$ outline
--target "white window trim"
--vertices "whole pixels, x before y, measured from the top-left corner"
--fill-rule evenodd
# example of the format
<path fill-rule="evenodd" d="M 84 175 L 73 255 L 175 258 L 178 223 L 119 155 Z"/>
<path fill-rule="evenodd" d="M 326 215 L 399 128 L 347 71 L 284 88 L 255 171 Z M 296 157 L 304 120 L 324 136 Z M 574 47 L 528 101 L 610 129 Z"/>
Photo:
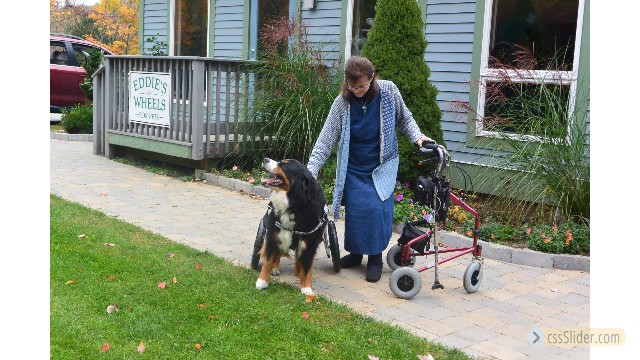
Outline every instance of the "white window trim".
<path fill-rule="evenodd" d="M 169 29 L 167 38 L 169 43 L 168 50 L 168 55 L 173 56 L 175 56 L 174 42 L 175 30 L 175 4 L 176 0 L 170 2 L 169 15 Z"/>
<path fill-rule="evenodd" d="M 572 71 L 549 71 L 541 70 L 527 71 L 527 78 L 522 77 L 522 73 L 518 73 L 512 70 L 498 69 L 492 69 L 488 67 L 489 49 L 491 36 L 492 18 L 492 13 L 494 0 L 485 0 L 485 6 L 483 32 L 483 37 L 477 109 L 476 113 L 478 118 L 475 129 L 475 135 L 479 137 L 497 137 L 498 133 L 484 130 L 482 119 L 484 116 L 484 108 L 486 93 L 486 87 L 487 81 L 497 81 L 503 78 L 506 73 L 513 81 L 521 83 L 541 83 L 541 82 L 565 85 L 570 83 L 570 88 L 568 106 L 568 112 L 572 113 L 575 107 L 582 32 L 583 24 L 584 4 L 584 0 L 579 0 L 576 29 L 576 36 L 574 50 L 574 60 Z M 530 141 L 543 141 L 540 137 L 528 135 L 510 134 L 507 137 L 519 140 Z M 567 125 L 571 128 L 570 124 Z"/>
<path fill-rule="evenodd" d="M 347 16 L 346 20 L 345 39 L 346 37 L 344 53 L 345 55 L 345 59 L 349 59 L 351 57 L 352 37 L 353 15 L 354 0 L 347 0 Z"/>

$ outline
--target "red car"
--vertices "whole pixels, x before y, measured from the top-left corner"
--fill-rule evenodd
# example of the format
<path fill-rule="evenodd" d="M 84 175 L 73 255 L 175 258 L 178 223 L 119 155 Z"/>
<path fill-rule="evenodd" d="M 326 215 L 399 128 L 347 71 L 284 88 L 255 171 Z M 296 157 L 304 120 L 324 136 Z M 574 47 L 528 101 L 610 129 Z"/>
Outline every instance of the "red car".
<path fill-rule="evenodd" d="M 98 45 L 72 35 L 54 34 L 50 34 L 50 112 L 60 112 L 61 109 L 69 108 L 75 105 L 84 103 L 88 100 L 80 88 L 80 84 L 87 74 L 83 66 L 84 63 L 89 56 L 88 51 L 91 48 L 98 48 L 106 55 L 112 55 L 112 52 Z"/>

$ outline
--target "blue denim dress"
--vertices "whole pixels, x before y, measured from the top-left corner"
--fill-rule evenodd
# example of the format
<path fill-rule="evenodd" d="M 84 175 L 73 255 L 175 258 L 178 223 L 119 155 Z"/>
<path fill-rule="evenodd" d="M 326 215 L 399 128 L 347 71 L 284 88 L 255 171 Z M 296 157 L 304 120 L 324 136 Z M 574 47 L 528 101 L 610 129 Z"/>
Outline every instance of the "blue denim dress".
<path fill-rule="evenodd" d="M 362 108 L 362 104 L 355 99 L 350 101 L 350 133 L 349 158 L 343 196 L 345 208 L 345 224 L 344 249 L 351 253 L 369 255 L 375 255 L 383 252 L 388 245 L 392 234 L 393 208 L 393 196 L 382 202 L 373 183 L 372 172 L 380 163 L 380 92 L 375 99 L 367 107 L 365 112 Z"/>

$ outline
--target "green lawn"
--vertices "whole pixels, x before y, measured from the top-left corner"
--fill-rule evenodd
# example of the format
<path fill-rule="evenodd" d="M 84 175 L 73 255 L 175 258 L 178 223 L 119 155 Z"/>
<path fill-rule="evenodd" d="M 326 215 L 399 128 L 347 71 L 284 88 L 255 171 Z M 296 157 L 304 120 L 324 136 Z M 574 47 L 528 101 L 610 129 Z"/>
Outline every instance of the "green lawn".
<path fill-rule="evenodd" d="M 129 358 L 152 359 L 369 359 L 369 355 L 384 359 L 417 359 L 417 355 L 430 354 L 436 359 L 470 359 L 460 351 L 430 343 L 403 330 L 360 315 L 346 307 L 320 296 L 309 303 L 296 287 L 275 282 L 265 291 L 255 290 L 256 272 L 234 265 L 210 253 L 198 251 L 101 213 L 50 195 L 50 351 L 52 359 Z M 110 305 L 117 305 L 118 311 L 106 312 Z M 142 342 L 144 346 L 144 352 L 137 351 Z M 163 290 L 159 283 L 167 283 Z"/>

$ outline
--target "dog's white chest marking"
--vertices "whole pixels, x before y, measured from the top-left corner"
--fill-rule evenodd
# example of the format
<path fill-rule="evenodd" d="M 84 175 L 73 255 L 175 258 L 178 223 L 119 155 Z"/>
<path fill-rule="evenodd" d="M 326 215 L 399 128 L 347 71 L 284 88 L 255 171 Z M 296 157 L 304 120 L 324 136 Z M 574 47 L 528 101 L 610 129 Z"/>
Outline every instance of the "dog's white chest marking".
<path fill-rule="evenodd" d="M 279 191 L 273 191 L 270 198 L 276 215 L 280 219 L 282 226 L 280 230 L 279 237 L 281 249 L 285 253 L 290 247 L 293 238 L 292 233 L 289 229 L 293 229 L 295 224 L 294 219 L 295 215 L 287 212 L 289 202 L 286 193 Z"/>

